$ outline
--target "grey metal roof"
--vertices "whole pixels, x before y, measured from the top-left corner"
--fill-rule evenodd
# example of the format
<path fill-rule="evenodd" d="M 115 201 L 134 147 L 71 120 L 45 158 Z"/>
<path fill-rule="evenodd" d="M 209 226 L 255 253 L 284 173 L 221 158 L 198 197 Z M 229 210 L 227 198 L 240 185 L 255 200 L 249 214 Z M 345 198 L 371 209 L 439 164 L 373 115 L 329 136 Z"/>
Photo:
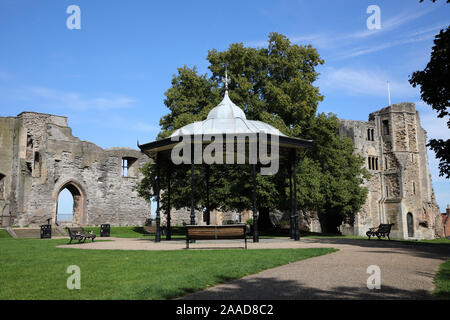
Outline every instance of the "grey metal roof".
<path fill-rule="evenodd" d="M 138 147 L 144 152 L 148 154 L 172 149 L 179 141 L 178 137 L 190 136 L 194 142 L 194 136 L 213 135 L 222 135 L 225 140 L 226 134 L 243 135 L 252 133 L 257 134 L 258 140 L 260 132 L 268 135 L 269 140 L 271 135 L 278 136 L 280 147 L 293 148 L 312 147 L 312 141 L 299 138 L 288 137 L 277 129 L 269 124 L 259 121 L 247 120 L 244 111 L 232 102 L 228 95 L 228 90 L 226 90 L 223 100 L 214 108 L 209 113 L 207 119 L 189 124 L 181 128 L 174 131 L 170 137 L 141 145 L 138 143 Z"/>
<path fill-rule="evenodd" d="M 237 134 L 260 133 L 282 136 L 286 136 L 274 127 L 261 121 L 247 120 L 243 110 L 232 102 L 228 95 L 228 91 L 226 91 L 223 99 L 219 104 L 209 112 L 206 120 L 195 122 L 174 131 L 170 137 L 189 135 L 222 134 Z"/>

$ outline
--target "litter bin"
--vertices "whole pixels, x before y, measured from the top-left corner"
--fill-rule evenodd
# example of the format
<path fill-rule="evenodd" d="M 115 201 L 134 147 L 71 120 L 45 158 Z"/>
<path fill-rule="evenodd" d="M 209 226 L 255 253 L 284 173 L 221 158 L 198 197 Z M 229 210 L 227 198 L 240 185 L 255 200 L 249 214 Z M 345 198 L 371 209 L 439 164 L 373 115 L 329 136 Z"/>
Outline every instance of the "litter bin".
<path fill-rule="evenodd" d="M 43 239 L 51 239 L 51 225 L 49 224 L 45 225 L 41 225 L 40 228 L 40 238 Z"/>
<path fill-rule="evenodd" d="M 110 224 L 101 224 L 100 229 L 100 237 L 110 237 Z"/>

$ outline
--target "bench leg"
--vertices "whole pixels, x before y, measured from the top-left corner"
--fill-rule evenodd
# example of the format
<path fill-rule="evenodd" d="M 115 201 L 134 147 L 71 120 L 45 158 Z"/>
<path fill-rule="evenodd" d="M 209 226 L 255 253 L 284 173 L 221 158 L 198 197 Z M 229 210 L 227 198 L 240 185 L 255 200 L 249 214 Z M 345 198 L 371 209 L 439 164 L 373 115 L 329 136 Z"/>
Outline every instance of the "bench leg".
<path fill-rule="evenodd" d="M 189 240 L 190 239 L 186 238 L 186 249 L 189 249 Z"/>
<path fill-rule="evenodd" d="M 246 236 L 244 237 L 245 241 L 245 249 L 247 249 L 247 237 Z"/>

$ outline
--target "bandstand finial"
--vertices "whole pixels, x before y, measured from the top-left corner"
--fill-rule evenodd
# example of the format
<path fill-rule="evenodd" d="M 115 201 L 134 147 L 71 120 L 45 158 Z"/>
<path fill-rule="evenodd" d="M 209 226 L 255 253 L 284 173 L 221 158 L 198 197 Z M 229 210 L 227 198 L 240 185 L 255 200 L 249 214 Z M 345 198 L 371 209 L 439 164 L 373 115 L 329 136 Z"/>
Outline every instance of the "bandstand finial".
<path fill-rule="evenodd" d="M 222 82 L 224 83 L 226 92 L 228 91 L 228 85 L 231 81 L 231 80 L 228 76 L 227 71 L 227 67 L 225 70 L 225 77 L 222 77 Z"/>

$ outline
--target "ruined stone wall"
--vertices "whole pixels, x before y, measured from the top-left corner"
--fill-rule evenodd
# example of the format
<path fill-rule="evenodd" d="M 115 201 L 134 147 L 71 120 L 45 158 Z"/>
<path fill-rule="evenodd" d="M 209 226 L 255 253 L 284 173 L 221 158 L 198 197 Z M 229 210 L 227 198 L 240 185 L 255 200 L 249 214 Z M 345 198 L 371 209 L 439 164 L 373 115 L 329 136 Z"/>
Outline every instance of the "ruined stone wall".
<path fill-rule="evenodd" d="M 382 153 L 381 148 L 379 130 L 374 121 L 364 122 L 366 121 L 340 120 L 340 135 L 351 138 L 354 144 L 357 153 L 361 155 L 365 160 L 364 165 L 366 169 L 370 171 L 371 176 L 368 180 L 364 182 L 363 186 L 369 189 L 368 195 L 366 201 L 359 212 L 356 214 L 353 225 L 344 224 L 341 228 L 342 234 L 354 235 L 364 235 L 369 226 L 378 225 L 383 219 L 383 213 L 380 209 L 384 200 L 382 192 L 382 187 L 383 177 L 381 173 L 383 169 Z M 371 162 L 369 169 L 369 161 Z"/>
<path fill-rule="evenodd" d="M 16 118 L 12 117 L 0 117 L 0 226 L 8 226 L 14 217 L 10 215 L 10 209 L 15 206 L 14 198 L 15 184 L 13 181 L 14 153 L 13 152 L 15 144 L 17 140 L 18 126 L 18 122 Z"/>
<path fill-rule="evenodd" d="M 104 223 L 115 225 L 142 225 L 150 213 L 150 205 L 135 192 L 136 183 L 142 178 L 139 168 L 149 159 L 137 149 L 119 148 L 103 149 L 90 142 L 80 140 L 73 136 L 65 117 L 29 112 L 24 112 L 14 119 L 19 123 L 15 131 L 3 124 L 6 118 L 0 118 L 0 132 L 16 132 L 17 140 L 13 145 L 0 149 L 12 159 L 11 180 L 8 184 L 13 191 L 9 211 L 17 217 L 13 223 L 23 226 L 35 226 L 45 223 L 48 218 L 56 221 L 57 204 L 59 193 L 66 188 L 71 192 L 74 199 L 74 215 L 73 224 L 82 225 L 98 225 Z M 122 162 L 124 158 L 128 159 L 129 168 L 127 176 L 122 176 Z"/>

